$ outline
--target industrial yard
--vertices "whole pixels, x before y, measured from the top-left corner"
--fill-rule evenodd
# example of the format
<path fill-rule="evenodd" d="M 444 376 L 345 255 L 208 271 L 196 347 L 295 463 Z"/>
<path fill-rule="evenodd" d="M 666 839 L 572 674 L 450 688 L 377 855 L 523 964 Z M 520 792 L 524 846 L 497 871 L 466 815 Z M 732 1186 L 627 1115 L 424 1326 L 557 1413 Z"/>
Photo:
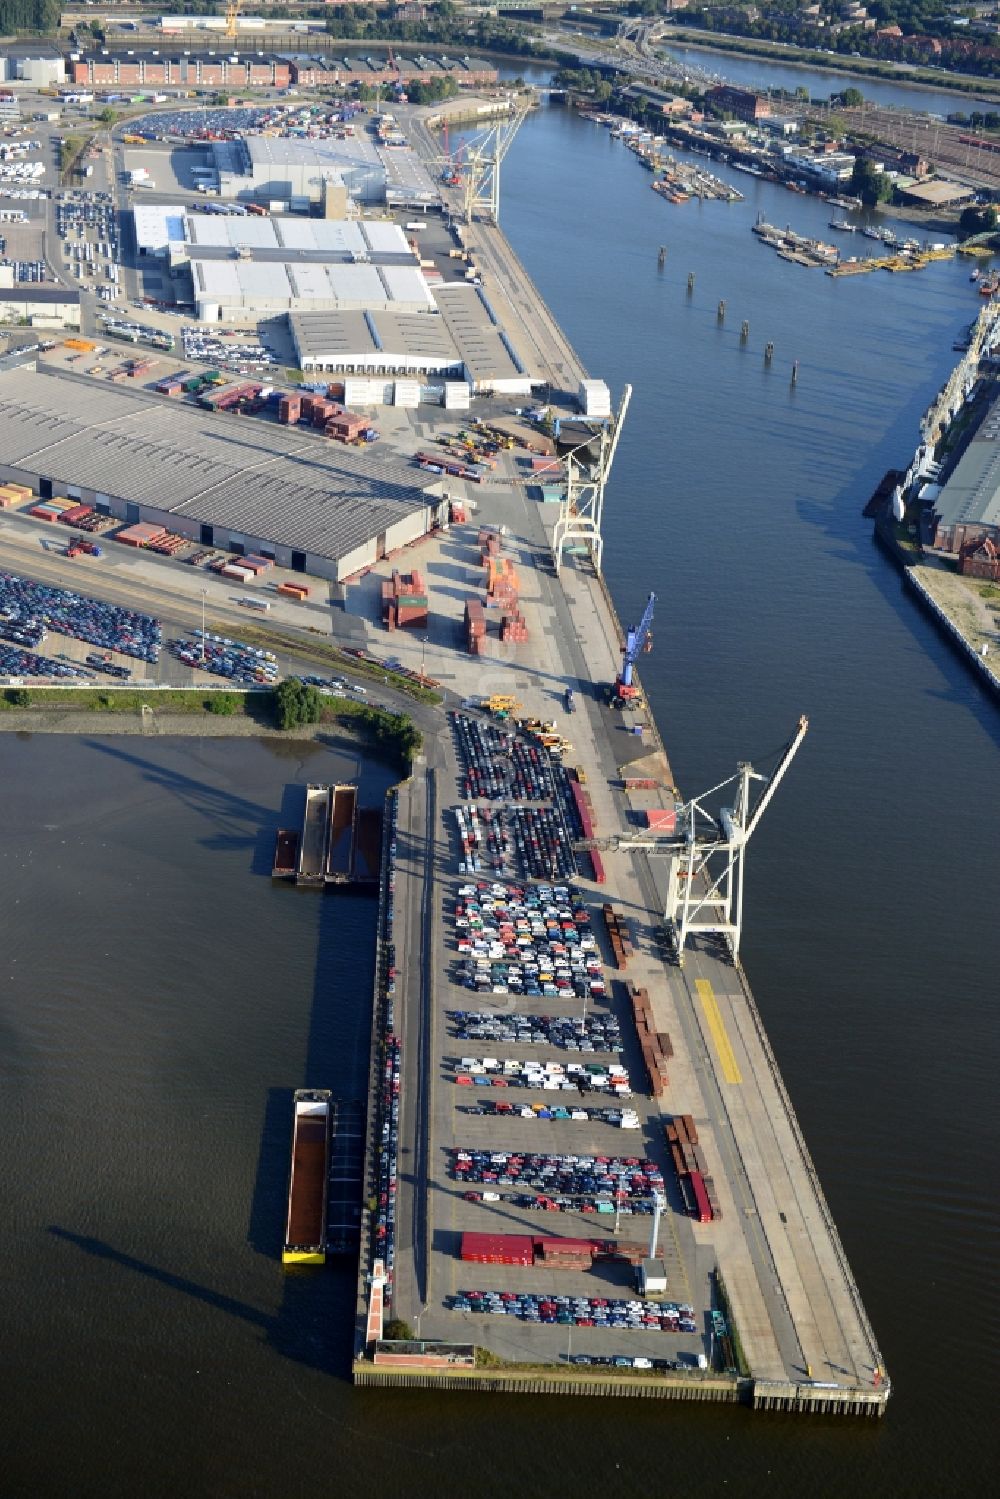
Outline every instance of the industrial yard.
<path fill-rule="evenodd" d="M 13 557 L 34 556 L 44 582 L 72 564 L 45 536 L 82 536 L 72 567 L 105 569 L 100 592 L 149 587 L 165 600 L 223 599 L 229 618 L 249 604 L 306 630 L 353 642 L 444 692 L 444 708 L 385 818 L 354 1375 L 359 1384 L 466 1382 L 502 1388 L 528 1370 L 537 1387 L 646 1394 L 745 1401 L 758 1407 L 880 1416 L 889 1392 L 880 1355 L 738 960 L 739 919 L 688 932 L 689 906 L 715 890 L 694 854 L 699 810 L 685 801 L 643 700 L 637 667 L 654 611 L 623 633 L 600 576 L 602 495 L 627 407 L 586 372 L 497 227 L 500 162 L 521 116 L 515 110 L 452 182 L 429 176 L 440 149 L 425 112 L 397 111 L 413 170 L 386 169 L 385 119 L 319 145 L 254 135 L 212 146 L 215 192 L 236 211 L 203 215 L 176 197 L 196 176 L 184 145 L 103 145 L 101 200 L 74 188 L 83 221 L 64 225 L 69 243 L 108 244 L 106 202 L 130 225 L 121 274 L 85 300 L 84 327 L 0 369 L 0 525 Z M 285 847 L 275 872 L 314 885 L 347 882 L 352 858 L 329 856 L 336 800 L 310 843 L 308 797 L 298 867 Z M 132 653 L 152 668 L 211 673 L 203 645 L 169 642 L 152 614 Z M 120 652 L 120 612 L 69 601 L 77 636 Z M 224 670 L 242 681 L 274 681 L 287 664 L 216 640 Z M 314 1214 L 289 1210 L 288 1251 L 322 1259 Z M 300 362 L 292 381 L 274 352 L 266 321 L 283 317 Z M 806 733 L 803 719 L 770 777 L 761 812 Z M 16 579 L 13 647 L 31 644 Z M 102 251 L 67 256 L 84 287 Z M 410 1324 L 414 1340 L 385 1339 L 388 1318 Z"/>

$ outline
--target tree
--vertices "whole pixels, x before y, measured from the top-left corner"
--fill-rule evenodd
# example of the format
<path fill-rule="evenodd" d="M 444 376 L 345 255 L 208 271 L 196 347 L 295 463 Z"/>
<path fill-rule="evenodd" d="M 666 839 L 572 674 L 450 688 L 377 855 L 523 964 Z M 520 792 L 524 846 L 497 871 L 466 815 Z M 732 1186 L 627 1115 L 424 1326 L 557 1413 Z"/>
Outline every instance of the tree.
<path fill-rule="evenodd" d="M 848 108 L 858 108 L 864 103 L 864 97 L 860 90 L 854 87 L 849 87 L 838 94 L 831 96 L 831 102 L 837 102 Z"/>
<path fill-rule="evenodd" d="M 412 1341 L 414 1337 L 413 1330 L 407 1322 L 400 1318 L 392 1318 L 385 1324 L 384 1335 L 386 1339 L 391 1340 Z"/>
<path fill-rule="evenodd" d="M 302 725 L 320 722 L 324 702 L 316 688 L 306 684 L 296 677 L 288 677 L 273 690 L 275 717 L 279 728 L 285 730 Z"/>
<path fill-rule="evenodd" d="M 116 122 L 118 116 L 116 111 L 110 107 L 106 107 L 97 116 L 98 120 L 103 124 L 112 125 Z"/>
<path fill-rule="evenodd" d="M 959 229 L 963 238 L 969 238 L 979 234 L 992 232 L 997 229 L 1000 216 L 996 207 L 992 205 L 970 206 L 963 211 L 959 220 Z"/>
<path fill-rule="evenodd" d="M 857 157 L 851 180 L 851 190 L 865 204 L 869 206 L 890 200 L 893 192 L 893 185 L 884 172 L 878 172 L 873 163 L 865 158 Z"/>

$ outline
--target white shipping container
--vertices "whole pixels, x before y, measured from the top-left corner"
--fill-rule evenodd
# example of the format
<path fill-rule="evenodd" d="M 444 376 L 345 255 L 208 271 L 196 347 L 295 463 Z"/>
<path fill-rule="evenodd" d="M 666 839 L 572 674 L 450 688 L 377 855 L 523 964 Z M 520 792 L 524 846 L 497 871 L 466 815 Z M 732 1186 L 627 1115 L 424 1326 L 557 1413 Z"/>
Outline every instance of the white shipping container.
<path fill-rule="evenodd" d="M 583 414 L 589 417 L 602 418 L 611 417 L 611 403 L 610 392 L 605 382 L 600 380 L 586 379 L 580 382 L 578 389 L 578 403 Z"/>
<path fill-rule="evenodd" d="M 471 403 L 471 393 L 468 385 L 463 381 L 447 381 L 444 387 L 444 407 L 448 410 L 469 410 Z"/>
<path fill-rule="evenodd" d="M 394 404 L 400 407 L 415 408 L 419 405 L 420 391 L 420 383 L 415 380 L 396 380 L 394 390 Z"/>

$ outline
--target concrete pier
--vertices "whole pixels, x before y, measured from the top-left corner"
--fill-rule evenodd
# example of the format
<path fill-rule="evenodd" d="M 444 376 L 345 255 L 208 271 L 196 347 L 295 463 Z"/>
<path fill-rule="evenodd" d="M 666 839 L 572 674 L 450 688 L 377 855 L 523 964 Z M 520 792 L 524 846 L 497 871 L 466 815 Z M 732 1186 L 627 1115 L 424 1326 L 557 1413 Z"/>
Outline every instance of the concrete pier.
<path fill-rule="evenodd" d="M 667 1088 L 659 1098 L 648 1097 L 624 985 L 610 984 L 602 1008 L 620 1020 L 640 1132 L 630 1136 L 601 1123 L 540 1122 L 468 1108 L 507 1094 L 457 1087 L 451 1058 L 471 1044 L 452 1040 L 449 1012 L 476 1007 L 506 1013 L 541 1010 L 579 1017 L 582 1003 L 573 993 L 549 1001 L 503 993 L 471 994 L 456 981 L 452 908 L 460 884 L 454 814 L 463 781 L 455 742 L 443 718 L 400 798 L 397 836 L 395 1029 L 403 1044 L 394 1266 L 386 1304 L 421 1339 L 479 1348 L 483 1356 L 475 1372 L 377 1366 L 363 1340 L 366 1262 L 361 1268 L 355 1379 L 369 1386 L 399 1384 L 745 1401 L 756 1408 L 879 1416 L 891 1391 L 881 1355 L 744 973 L 720 942 L 702 940 L 678 967 L 663 938 L 665 868 L 644 853 L 603 852 L 606 884 L 577 880 L 578 898 L 596 915 L 606 899 L 625 915 L 633 941 L 627 979 L 648 991 L 657 1031 L 673 1038 Z M 525 455 L 513 450 L 477 490 L 476 525 L 456 527 L 421 550 L 432 598 L 427 639 L 393 635 L 392 652 L 445 685 L 452 703 L 496 693 L 514 696 L 524 716 L 558 720 L 590 796 L 598 836 L 631 830 L 645 808 L 674 806 L 675 790 L 666 751 L 648 711 L 642 735 L 631 735 L 605 699 L 620 667 L 623 631 L 604 583 L 585 559 L 573 558 L 557 580 L 549 564 L 553 509 L 538 502 Z M 554 1218 L 516 1206 L 502 1186 L 497 1203 L 470 1202 L 447 1166 L 455 1148 L 648 1156 L 662 1166 L 668 1197 L 660 1244 L 671 1296 L 692 1307 L 696 1333 L 680 1335 L 535 1323 L 452 1310 L 455 1292 L 478 1287 L 585 1296 L 631 1296 L 626 1271 L 603 1265 L 588 1272 L 461 1263 L 457 1250 L 463 1232 L 608 1234 L 607 1221 L 569 1210 Z M 468 657 L 460 647 L 462 600 L 482 585 L 475 530 L 484 521 L 507 527 L 505 553 L 517 567 L 529 641 L 508 647 L 489 637 L 485 656 Z M 704 1224 L 689 1217 L 673 1171 L 664 1128 L 676 1115 L 692 1116 L 722 1212 Z M 667 1354 L 675 1360 L 671 1372 L 604 1374 L 573 1361 L 581 1356 Z M 348 608 L 368 619 L 376 648 L 384 564 L 353 588 Z M 558 389 L 583 372 L 567 344 L 543 331 L 544 355 Z M 549 317 L 520 267 L 514 298 L 530 300 L 529 321 L 544 331 Z M 492 243 L 499 275 L 512 263 L 500 232 L 475 225 L 477 243 Z M 733 1366 L 724 1369 L 714 1329 L 721 1317 Z M 623 1237 L 643 1239 L 649 1219 L 624 1219 Z M 562 717 L 567 686 L 576 693 L 576 713 Z M 645 784 L 626 792 L 625 776 Z M 605 525 L 615 525 L 612 499 Z"/>

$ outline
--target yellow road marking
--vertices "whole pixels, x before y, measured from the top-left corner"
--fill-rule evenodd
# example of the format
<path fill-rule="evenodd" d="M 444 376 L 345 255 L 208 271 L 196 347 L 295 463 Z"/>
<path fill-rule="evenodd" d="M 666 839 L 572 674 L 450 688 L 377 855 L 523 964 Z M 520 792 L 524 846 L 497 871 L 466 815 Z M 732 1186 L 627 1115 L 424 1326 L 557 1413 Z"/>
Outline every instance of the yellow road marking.
<path fill-rule="evenodd" d="M 711 983 L 704 979 L 699 979 L 695 982 L 709 1028 L 713 1038 L 725 1081 L 732 1084 L 741 1084 L 742 1077 Z"/>

